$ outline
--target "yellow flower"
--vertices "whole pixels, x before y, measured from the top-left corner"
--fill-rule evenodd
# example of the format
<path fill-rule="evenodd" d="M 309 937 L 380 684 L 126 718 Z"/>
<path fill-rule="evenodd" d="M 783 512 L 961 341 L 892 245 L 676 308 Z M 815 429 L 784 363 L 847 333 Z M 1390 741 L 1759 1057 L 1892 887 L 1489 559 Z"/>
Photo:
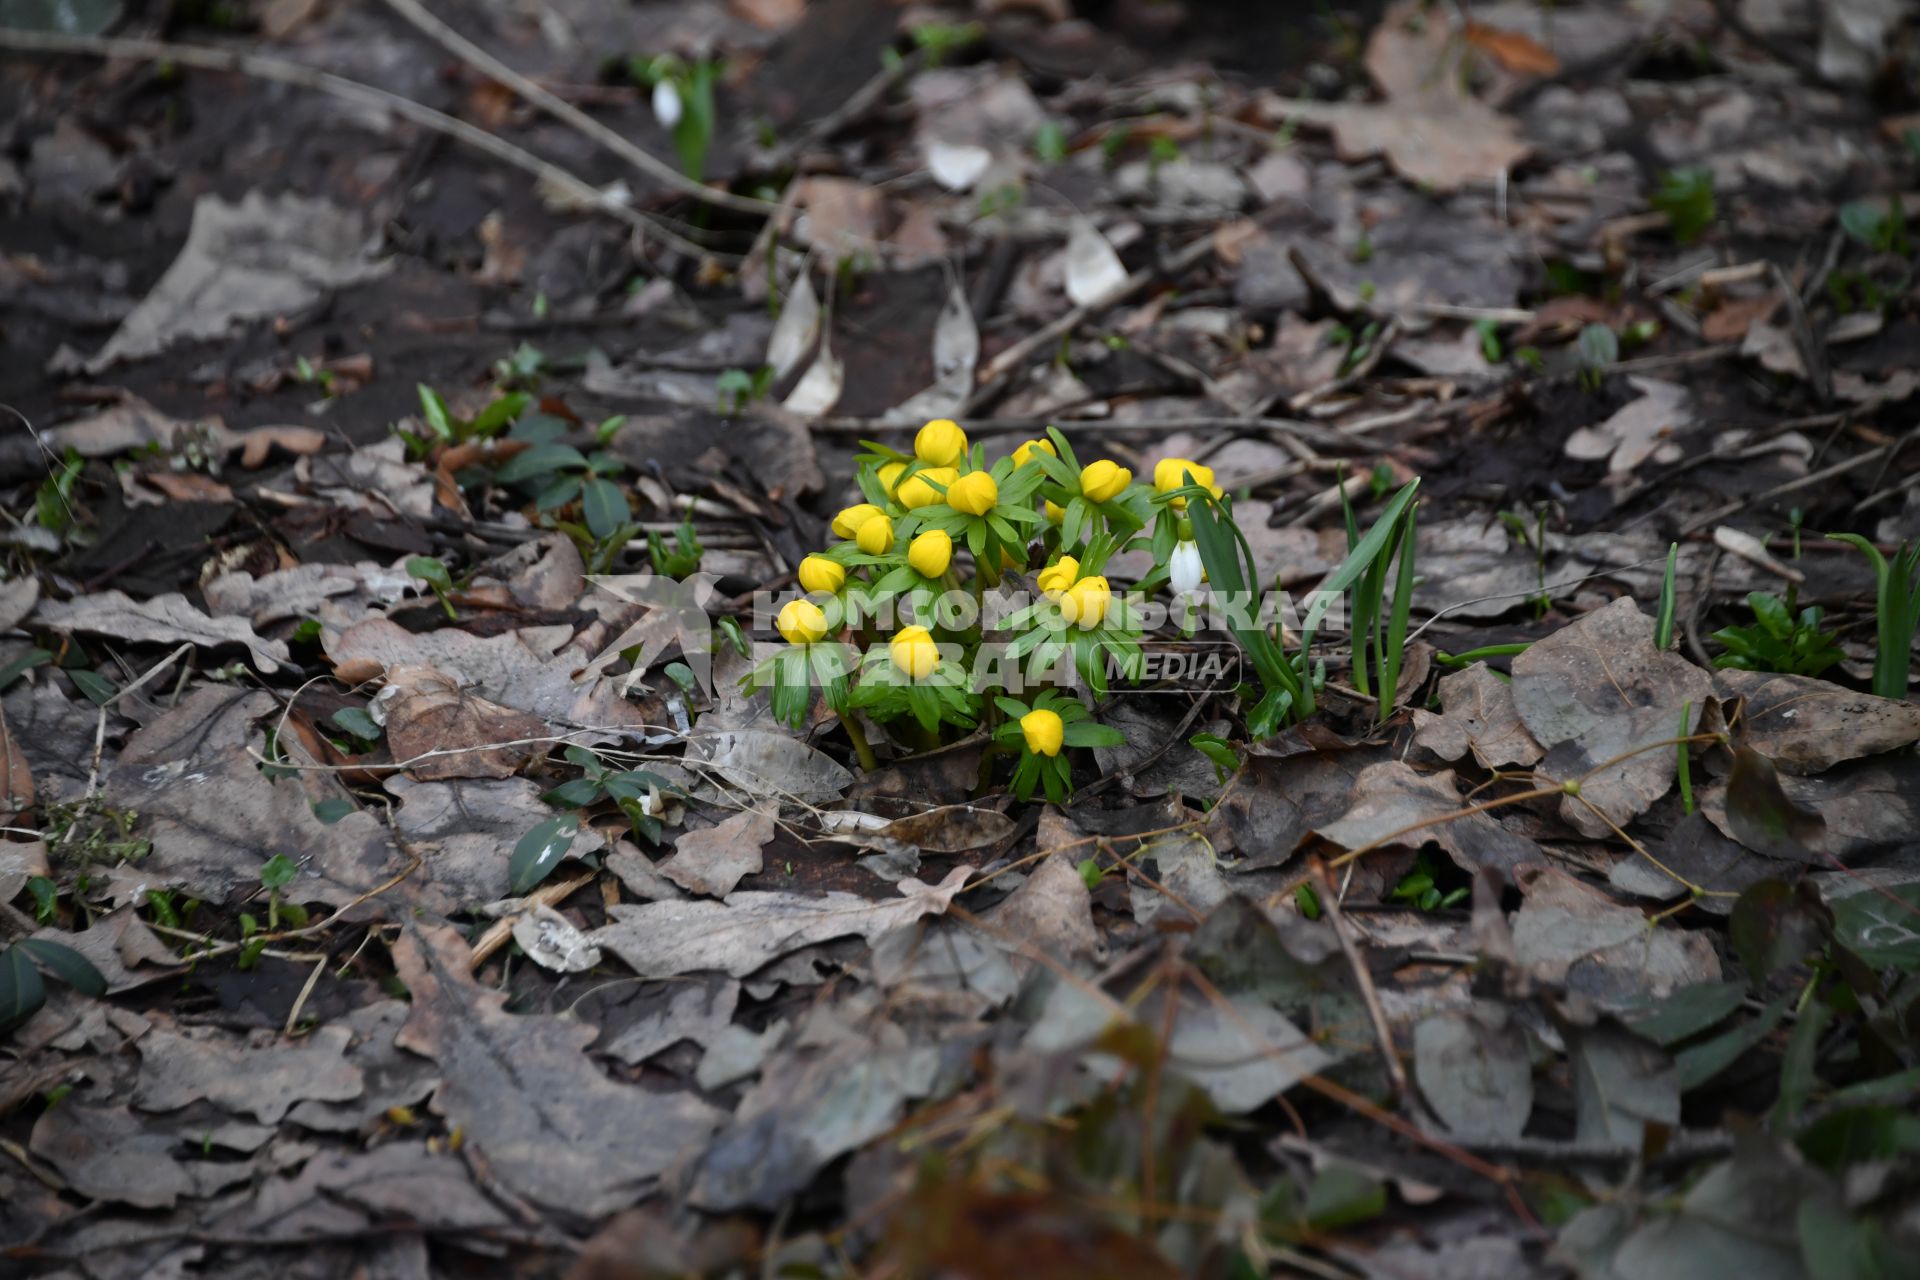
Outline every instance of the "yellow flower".
<path fill-rule="evenodd" d="M 1023 443 L 1013 451 L 1012 458 L 1017 468 L 1026 465 L 1031 459 L 1034 452 L 1038 451 L 1057 457 L 1057 451 L 1050 440 L 1042 439 L 1032 439 Z"/>
<path fill-rule="evenodd" d="M 797 578 L 802 589 L 810 593 L 835 594 L 845 584 L 846 572 L 843 566 L 823 555 L 810 554 L 801 561 L 797 569 Z"/>
<path fill-rule="evenodd" d="M 968 444 L 964 431 L 952 420 L 938 419 L 927 422 L 917 433 L 914 444 L 915 455 L 922 461 L 937 467 L 951 467 L 967 452 Z"/>
<path fill-rule="evenodd" d="M 777 616 L 776 625 L 783 638 L 792 645 L 807 645 L 823 640 L 827 633 L 827 619 L 819 606 L 805 599 L 796 599 L 783 606 Z"/>
<path fill-rule="evenodd" d="M 938 647 L 925 627 L 909 626 L 900 630 L 890 642 L 889 655 L 894 666 L 912 679 L 921 680 L 931 675 L 938 666 L 940 657 Z"/>
<path fill-rule="evenodd" d="M 883 490 L 890 495 L 894 494 L 899 483 L 900 478 L 907 468 L 907 462 L 892 462 L 880 466 L 875 473 Z"/>
<path fill-rule="evenodd" d="M 1155 466 L 1153 476 L 1156 493 L 1164 493 L 1186 486 L 1186 474 L 1191 474 L 1195 483 L 1210 490 L 1217 498 L 1223 491 L 1214 481 L 1214 472 L 1212 468 L 1181 458 L 1168 458 L 1160 460 Z M 1186 499 L 1174 499 L 1169 505 L 1178 510 L 1185 509 Z"/>
<path fill-rule="evenodd" d="M 942 530 L 932 529 L 917 535 L 910 544 L 907 555 L 908 564 L 917 572 L 928 578 L 938 578 L 945 573 L 950 564 L 952 556 L 952 541 L 950 536 Z"/>
<path fill-rule="evenodd" d="M 1065 509 L 1047 499 L 1044 504 L 1044 512 L 1047 520 L 1054 525 L 1060 525 L 1064 519 Z"/>
<path fill-rule="evenodd" d="M 1060 716 L 1052 710 L 1041 708 L 1029 712 L 1021 718 L 1019 722 L 1028 750 L 1036 754 L 1051 757 L 1057 756 L 1062 749 L 1064 734 L 1064 725 Z"/>
<path fill-rule="evenodd" d="M 1076 558 L 1071 556 L 1062 556 L 1057 562 L 1041 570 L 1037 577 L 1037 584 L 1048 597 L 1056 598 L 1070 587 L 1078 578 L 1079 564 Z"/>
<path fill-rule="evenodd" d="M 1090 630 L 1098 626 L 1105 617 L 1111 602 L 1111 592 L 1108 581 L 1104 576 L 1093 576 L 1080 579 L 1066 589 L 1060 598 L 1061 614 L 1081 629 Z"/>
<path fill-rule="evenodd" d="M 890 550 L 894 543 L 894 532 L 892 519 L 884 515 L 879 515 L 862 523 L 855 538 L 858 548 L 867 555 L 881 556 Z"/>
<path fill-rule="evenodd" d="M 960 477 L 950 485 L 946 497 L 947 504 L 955 510 L 980 517 L 993 509 L 998 500 L 998 487 L 990 473 L 983 471 L 975 471 Z"/>
<path fill-rule="evenodd" d="M 883 514 L 878 507 L 871 504 L 863 503 L 842 509 L 832 520 L 832 531 L 835 535 L 844 539 L 853 539 L 862 525 L 869 519 Z"/>
<path fill-rule="evenodd" d="M 942 501 L 943 495 L 926 481 L 931 480 L 945 486 L 951 486 L 959 477 L 956 469 L 949 466 L 924 468 L 900 484 L 895 497 L 908 509 L 916 509 Z"/>
<path fill-rule="evenodd" d="M 1081 492 L 1089 501 L 1097 503 L 1108 501 L 1123 492 L 1132 480 L 1132 473 L 1109 460 L 1101 459 L 1089 464 L 1083 468 L 1080 477 Z"/>

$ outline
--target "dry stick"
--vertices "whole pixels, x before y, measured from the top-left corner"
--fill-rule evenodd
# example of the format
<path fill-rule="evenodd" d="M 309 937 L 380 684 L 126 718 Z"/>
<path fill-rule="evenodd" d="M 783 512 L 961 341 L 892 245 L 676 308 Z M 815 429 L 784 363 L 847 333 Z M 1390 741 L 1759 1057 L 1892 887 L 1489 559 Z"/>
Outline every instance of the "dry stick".
<path fill-rule="evenodd" d="M 1696 517 L 1681 528 L 1680 533 L 1685 537 L 1752 506 L 1771 501 L 1786 494 L 1810 487 L 1863 467 L 1878 460 L 1905 442 L 1903 438 L 1899 441 L 1870 450 L 1846 461 L 1797 478 L 1752 496 L 1738 500 Z"/>
<path fill-rule="evenodd" d="M 1309 865 L 1316 884 L 1321 907 L 1326 912 L 1342 951 L 1352 970 L 1375 1034 L 1395 1097 L 1404 1105 L 1409 1095 L 1406 1073 L 1396 1050 L 1390 1025 L 1369 970 L 1357 947 L 1322 860 L 1315 856 Z"/>
<path fill-rule="evenodd" d="M 470 969 L 477 970 L 511 938 L 516 916 L 495 922 L 474 945 L 470 959 Z M 553 906 L 594 880 L 598 872 L 588 872 L 569 881 L 549 883 L 535 890 L 523 899 L 529 908 L 537 906 Z"/>
<path fill-rule="evenodd" d="M 963 407 L 963 412 L 972 412 L 999 390 L 1000 385 L 1037 352 L 1049 346 L 1090 318 L 1133 295 L 1163 275 L 1175 275 L 1194 265 L 1214 250 L 1215 232 L 1208 232 L 1180 249 L 1163 264 L 1154 264 L 1140 269 L 1102 294 L 1035 331 L 1000 353 L 978 376 L 976 385 Z"/>
<path fill-rule="evenodd" d="M 302 64 L 236 51 L 144 39 L 57 34 L 0 28 L 0 49 L 145 60 L 164 60 L 214 71 L 230 72 L 330 94 L 343 100 L 387 110 L 425 128 L 445 134 L 534 177 L 552 191 L 585 208 L 612 216 L 696 258 L 711 252 L 677 234 L 657 220 L 611 198 L 577 176 L 475 126 L 403 96 Z"/>
<path fill-rule="evenodd" d="M 283 1027 L 283 1035 L 291 1037 L 294 1032 L 305 1004 L 314 990 L 321 975 L 330 963 L 330 957 L 323 956 L 315 964 L 291 1009 Z"/>
<path fill-rule="evenodd" d="M 440 20 L 416 0 L 384 0 L 391 9 L 450 52 L 521 97 L 584 134 L 649 177 L 673 189 L 719 207 L 747 213 L 768 214 L 781 207 L 776 202 L 741 196 L 695 181 L 538 84 L 510 68 Z"/>

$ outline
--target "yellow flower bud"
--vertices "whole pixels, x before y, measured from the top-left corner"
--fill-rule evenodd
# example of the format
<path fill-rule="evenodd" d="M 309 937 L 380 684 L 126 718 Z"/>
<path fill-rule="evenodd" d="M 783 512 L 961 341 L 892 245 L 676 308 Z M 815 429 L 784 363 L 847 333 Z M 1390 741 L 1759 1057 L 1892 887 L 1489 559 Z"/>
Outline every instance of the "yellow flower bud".
<path fill-rule="evenodd" d="M 1081 629 L 1088 630 L 1096 628 L 1105 617 L 1111 602 L 1111 590 L 1105 576 L 1092 576 L 1080 579 L 1064 590 L 1059 601 L 1063 616 Z"/>
<path fill-rule="evenodd" d="M 960 477 L 950 485 L 946 497 L 947 504 L 955 510 L 980 517 L 993 509 L 998 500 L 998 487 L 990 473 L 983 471 L 974 471 Z"/>
<path fill-rule="evenodd" d="M 907 509 L 916 509 L 943 501 L 943 494 L 926 481 L 931 480 L 945 487 L 951 486 L 958 477 L 958 471 L 952 467 L 926 467 L 900 484 L 895 496 Z"/>
<path fill-rule="evenodd" d="M 890 642 L 889 655 L 894 666 L 913 680 L 922 680 L 933 674 L 939 663 L 938 647 L 925 627 L 909 626 L 900 630 Z"/>
<path fill-rule="evenodd" d="M 1167 458 L 1156 463 L 1153 474 L 1155 491 L 1161 493 L 1184 487 L 1187 482 L 1185 477 L 1190 473 L 1195 483 L 1210 490 L 1217 498 L 1224 492 L 1214 481 L 1214 472 L 1212 468 L 1181 458 Z M 1173 500 L 1169 505 L 1178 510 L 1184 510 L 1187 501 L 1182 498 Z"/>
<path fill-rule="evenodd" d="M 892 519 L 882 513 L 862 523 L 855 537 L 856 544 L 861 551 L 869 555 L 882 555 L 891 550 L 894 543 L 894 532 Z"/>
<path fill-rule="evenodd" d="M 1037 584 L 1048 597 L 1055 599 L 1078 579 L 1079 564 L 1076 558 L 1071 556 L 1062 556 L 1058 561 L 1041 570 L 1037 577 Z"/>
<path fill-rule="evenodd" d="M 1017 467 L 1026 465 L 1031 459 L 1034 452 L 1038 451 L 1057 457 L 1057 451 L 1050 440 L 1042 439 L 1032 439 L 1023 443 L 1012 452 L 1012 459 Z"/>
<path fill-rule="evenodd" d="M 1101 459 L 1089 464 L 1083 468 L 1080 477 L 1081 492 L 1089 501 L 1097 503 L 1108 501 L 1123 492 L 1132 481 L 1132 473 L 1109 460 Z"/>
<path fill-rule="evenodd" d="M 1051 757 L 1057 756 L 1062 749 L 1064 736 L 1064 725 L 1060 716 L 1052 710 L 1041 708 L 1032 711 L 1021 717 L 1019 722 L 1028 750 L 1036 754 Z"/>
<path fill-rule="evenodd" d="M 1046 518 L 1051 524 L 1058 525 L 1063 522 L 1065 509 L 1049 500 L 1045 500 L 1044 505 L 1044 513 Z"/>
<path fill-rule="evenodd" d="M 853 539 L 862 525 L 870 518 L 883 514 L 878 507 L 866 502 L 845 508 L 833 518 L 831 527 L 834 534 L 844 539 Z"/>
<path fill-rule="evenodd" d="M 883 490 L 890 495 L 895 494 L 900 478 L 907 468 L 907 462 L 891 462 L 877 467 L 876 476 Z"/>
<path fill-rule="evenodd" d="M 964 431 L 952 420 L 938 419 L 927 422 L 917 433 L 914 444 L 915 455 L 924 462 L 937 467 L 951 467 L 967 452 L 968 444 Z"/>
<path fill-rule="evenodd" d="M 907 555 L 909 565 L 917 572 L 928 578 L 938 578 L 946 572 L 951 562 L 953 549 L 951 537 L 944 530 L 932 529 L 917 535 L 910 544 Z"/>
<path fill-rule="evenodd" d="M 846 581 L 846 570 L 842 565 L 824 555 L 810 554 L 801 561 L 797 569 L 797 578 L 802 589 L 810 593 L 836 594 Z"/>
<path fill-rule="evenodd" d="M 828 632 L 826 616 L 819 606 L 808 600 L 796 599 L 783 606 L 777 616 L 776 625 L 783 638 L 792 645 L 806 645 L 822 641 Z"/>

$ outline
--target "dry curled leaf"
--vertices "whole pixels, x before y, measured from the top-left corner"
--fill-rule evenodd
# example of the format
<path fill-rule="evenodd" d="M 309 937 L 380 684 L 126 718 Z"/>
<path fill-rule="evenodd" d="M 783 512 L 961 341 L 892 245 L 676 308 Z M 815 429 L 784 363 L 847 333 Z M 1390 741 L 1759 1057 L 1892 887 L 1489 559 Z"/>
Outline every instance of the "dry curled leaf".
<path fill-rule="evenodd" d="M 284 641 L 262 639 L 245 618 L 208 616 L 192 605 L 182 593 L 170 593 L 139 602 L 120 591 L 112 590 L 67 601 L 42 601 L 34 615 L 35 621 L 54 631 L 94 634 L 134 643 L 177 644 L 187 642 L 206 649 L 238 644 L 248 649 L 254 665 L 261 673 L 272 674 L 288 659 L 288 648 Z"/>

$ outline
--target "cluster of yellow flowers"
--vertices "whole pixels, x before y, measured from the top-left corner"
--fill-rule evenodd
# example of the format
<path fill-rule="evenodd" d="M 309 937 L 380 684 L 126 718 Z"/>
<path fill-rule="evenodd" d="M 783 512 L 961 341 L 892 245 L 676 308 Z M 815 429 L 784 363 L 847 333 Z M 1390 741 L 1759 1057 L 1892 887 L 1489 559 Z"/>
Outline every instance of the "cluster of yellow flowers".
<path fill-rule="evenodd" d="M 908 475 L 909 461 L 888 461 L 875 470 L 880 486 L 906 513 L 941 504 L 967 516 L 986 517 L 1000 501 L 1000 484 L 987 469 L 963 470 L 970 446 L 962 427 L 948 419 L 927 422 L 915 435 L 913 456 L 919 468 Z M 1106 620 L 1113 601 L 1112 586 L 1103 574 L 1082 575 L 1078 558 L 1064 551 L 1038 572 L 1038 585 L 1070 624 L 1090 631 Z M 869 556 L 884 556 L 895 550 L 895 517 L 875 503 L 865 502 L 843 508 L 830 521 L 833 534 Z M 945 529 L 927 528 L 913 536 L 906 550 L 905 563 L 926 580 L 943 580 L 953 563 L 954 539 Z M 896 667 L 916 680 L 937 668 L 938 652 L 925 627 L 906 627 L 893 638 L 888 649 Z M 1081 497 L 1095 505 L 1122 497 L 1134 482 L 1132 470 L 1101 458 L 1079 469 L 1078 486 Z M 816 603 L 802 599 L 784 605 L 776 622 L 781 635 L 794 646 L 816 643 L 827 637 L 828 617 Z M 812 595 L 837 595 L 847 583 L 847 566 L 826 553 L 806 555 L 797 568 L 798 585 Z M 1161 460 L 1154 468 L 1153 487 L 1159 494 L 1185 486 L 1188 477 L 1220 494 L 1212 469 L 1183 458 Z M 1031 438 L 1012 450 L 1013 467 L 1026 467 L 1038 452 L 1057 459 L 1060 454 L 1051 440 Z M 1043 510 L 1050 523 L 1061 524 L 1065 509 L 1047 499 Z M 1017 552 L 1002 549 L 1002 568 L 1018 568 Z M 1184 511 L 1185 501 L 1177 498 L 1169 505 Z"/>

